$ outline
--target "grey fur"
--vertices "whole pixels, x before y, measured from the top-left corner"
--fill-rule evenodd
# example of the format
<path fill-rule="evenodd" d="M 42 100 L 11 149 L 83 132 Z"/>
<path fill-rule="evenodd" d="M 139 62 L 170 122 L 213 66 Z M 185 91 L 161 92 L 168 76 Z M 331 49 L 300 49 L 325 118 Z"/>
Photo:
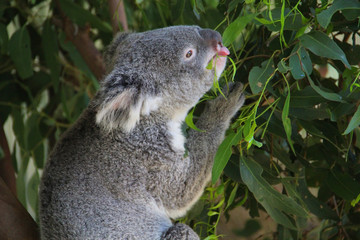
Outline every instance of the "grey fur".
<path fill-rule="evenodd" d="M 213 84 L 215 70 L 206 69 L 206 65 L 215 54 L 216 45 L 221 41 L 220 34 L 214 31 L 193 26 L 177 26 L 145 32 L 119 35 L 107 49 L 105 59 L 108 69 L 100 91 L 76 123 L 62 137 L 53 150 L 45 168 L 40 189 L 40 218 L 42 239 L 114 239 L 135 240 L 139 239 L 194 240 L 199 238 L 191 228 L 182 224 L 173 224 L 171 220 L 181 216 L 197 201 L 210 177 L 213 158 L 232 117 L 243 104 L 242 87 L 238 84 L 234 85 L 226 99 L 219 97 L 209 102 L 196 124 L 203 132 L 190 130 L 186 145 L 189 154 L 185 158 L 180 133 L 180 126 L 187 112 Z M 189 46 L 196 51 L 194 57 L 189 60 L 184 57 Z"/>

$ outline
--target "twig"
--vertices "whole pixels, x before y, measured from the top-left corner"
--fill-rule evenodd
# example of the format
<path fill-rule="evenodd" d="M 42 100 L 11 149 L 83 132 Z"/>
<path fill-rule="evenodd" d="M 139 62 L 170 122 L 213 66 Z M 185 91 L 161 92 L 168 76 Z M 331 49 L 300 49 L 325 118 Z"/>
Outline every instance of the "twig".
<path fill-rule="evenodd" d="M 95 46 L 92 40 L 89 35 L 90 29 L 89 24 L 84 27 L 76 27 L 74 23 L 69 19 L 61 9 L 60 5 L 59 0 L 55 0 L 55 4 L 60 16 L 61 20 L 54 18 L 53 23 L 59 27 L 62 28 L 66 35 L 67 39 L 73 43 L 88 66 L 92 72 L 99 81 L 101 80 L 105 72 L 105 68 L 101 54 Z"/>
<path fill-rule="evenodd" d="M 119 23 L 120 23 L 122 28 L 124 31 L 128 31 L 128 27 L 126 15 L 124 5 L 123 0 L 109 0 L 108 2 L 110 15 L 111 19 L 112 26 L 114 35 L 120 30 L 119 27 Z"/>

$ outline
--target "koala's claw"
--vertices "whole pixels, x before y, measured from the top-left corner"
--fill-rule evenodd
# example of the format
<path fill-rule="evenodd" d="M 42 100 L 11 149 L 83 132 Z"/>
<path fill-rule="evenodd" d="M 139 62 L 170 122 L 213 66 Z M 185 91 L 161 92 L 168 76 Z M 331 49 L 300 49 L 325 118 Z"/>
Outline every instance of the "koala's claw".
<path fill-rule="evenodd" d="M 229 83 L 227 88 L 226 86 L 223 92 L 226 97 L 226 101 L 230 101 L 232 103 L 228 103 L 228 105 L 242 105 L 244 102 L 245 98 L 243 93 L 243 84 L 239 82 L 235 82 L 237 83 Z"/>

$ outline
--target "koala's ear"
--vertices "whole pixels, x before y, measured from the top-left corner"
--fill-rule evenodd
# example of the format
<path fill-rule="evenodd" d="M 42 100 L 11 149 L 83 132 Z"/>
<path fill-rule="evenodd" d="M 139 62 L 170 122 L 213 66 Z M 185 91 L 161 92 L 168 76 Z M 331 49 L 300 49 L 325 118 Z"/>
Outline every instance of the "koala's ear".
<path fill-rule="evenodd" d="M 115 129 L 121 129 L 126 132 L 130 132 L 136 125 L 139 122 L 142 115 L 149 115 L 152 111 L 157 110 L 160 105 L 161 98 L 147 93 L 140 90 L 142 86 L 141 82 L 137 82 L 125 75 L 118 75 L 115 77 L 110 74 L 100 92 L 101 103 L 97 106 L 96 123 L 104 129 L 108 131 Z"/>

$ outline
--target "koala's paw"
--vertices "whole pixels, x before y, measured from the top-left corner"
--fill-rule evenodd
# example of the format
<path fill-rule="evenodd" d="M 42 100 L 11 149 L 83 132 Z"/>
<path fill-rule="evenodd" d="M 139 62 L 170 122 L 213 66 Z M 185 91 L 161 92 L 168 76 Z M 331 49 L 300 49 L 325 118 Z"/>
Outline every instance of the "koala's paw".
<path fill-rule="evenodd" d="M 245 97 L 243 93 L 243 84 L 239 83 L 230 83 L 229 86 L 224 88 L 223 92 L 226 98 L 225 99 L 222 95 L 213 100 L 209 102 L 209 110 L 219 117 L 220 119 L 227 118 L 232 118 L 236 113 L 242 106 L 244 104 L 245 98 Z"/>
<path fill-rule="evenodd" d="M 239 108 L 244 104 L 245 98 L 244 94 L 243 93 L 243 84 L 239 82 L 235 83 L 230 83 L 228 87 L 227 89 L 226 87 L 226 93 L 227 101 L 231 102 L 228 104 L 232 105 L 235 105 L 235 107 Z"/>
<path fill-rule="evenodd" d="M 196 233 L 188 226 L 184 224 L 178 223 L 168 229 L 168 231 L 164 233 L 161 237 L 161 240 L 200 240 L 200 239 Z"/>

